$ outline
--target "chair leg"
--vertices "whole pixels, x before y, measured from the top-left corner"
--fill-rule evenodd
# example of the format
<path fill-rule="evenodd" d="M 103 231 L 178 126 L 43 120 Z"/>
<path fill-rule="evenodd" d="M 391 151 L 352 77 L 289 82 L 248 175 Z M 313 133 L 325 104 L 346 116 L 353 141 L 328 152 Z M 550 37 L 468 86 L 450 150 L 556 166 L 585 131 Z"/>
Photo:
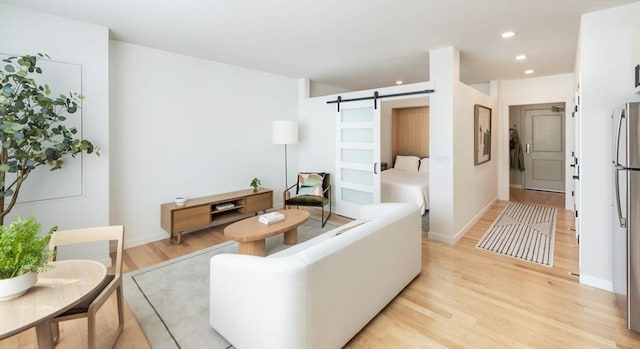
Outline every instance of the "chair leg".
<path fill-rule="evenodd" d="M 52 321 L 51 325 L 53 341 L 54 344 L 57 344 L 59 340 L 60 336 L 59 322 L 55 321 Z"/>
<path fill-rule="evenodd" d="M 323 219 L 322 227 L 324 227 L 331 215 L 331 205 L 330 203 L 330 208 L 328 214 L 326 218 L 324 218 Z M 324 217 L 324 205 L 323 207 L 323 217 Z"/>
<path fill-rule="evenodd" d="M 87 313 L 87 320 L 88 340 L 87 349 L 97 349 L 97 345 L 96 326 L 96 314 L 97 310 L 90 307 Z"/>
<path fill-rule="evenodd" d="M 121 284 L 116 290 L 116 297 L 118 313 L 118 326 L 111 338 L 106 347 L 109 348 L 114 348 L 116 343 L 123 331 L 124 325 L 123 299 L 123 292 Z"/>

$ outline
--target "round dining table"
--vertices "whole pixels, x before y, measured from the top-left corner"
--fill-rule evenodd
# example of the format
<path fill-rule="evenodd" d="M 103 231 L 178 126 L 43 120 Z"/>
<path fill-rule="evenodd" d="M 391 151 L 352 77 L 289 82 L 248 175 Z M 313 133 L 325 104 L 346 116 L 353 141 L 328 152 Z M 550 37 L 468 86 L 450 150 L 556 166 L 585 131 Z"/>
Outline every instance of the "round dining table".
<path fill-rule="evenodd" d="M 14 335 L 24 330 L 35 326 L 39 349 L 45 349 L 54 348 L 51 324 L 51 320 L 79 303 L 83 297 L 96 289 L 104 278 L 107 270 L 105 266 L 99 262 L 86 260 L 53 261 L 51 270 L 38 274 L 38 283 L 29 289 L 26 293 L 16 298 L 0 302 L 0 340 Z"/>

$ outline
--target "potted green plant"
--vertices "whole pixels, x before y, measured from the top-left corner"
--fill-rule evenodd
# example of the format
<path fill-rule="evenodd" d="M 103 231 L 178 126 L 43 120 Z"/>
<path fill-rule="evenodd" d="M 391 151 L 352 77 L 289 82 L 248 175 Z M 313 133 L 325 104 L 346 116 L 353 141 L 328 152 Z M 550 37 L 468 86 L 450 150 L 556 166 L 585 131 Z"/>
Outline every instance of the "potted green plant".
<path fill-rule="evenodd" d="M 51 236 L 57 227 L 52 228 L 47 234 L 41 237 L 41 226 L 33 216 L 26 219 L 19 218 L 8 226 L 0 226 L 0 301 L 14 298 L 20 296 L 36 283 L 38 273 L 47 269 L 50 258 L 50 253 L 48 246 Z"/>
<path fill-rule="evenodd" d="M 4 225 L 4 219 L 14 207 L 23 184 L 35 169 L 47 165 L 51 171 L 61 169 L 68 156 L 74 157 L 83 152 L 89 154 L 95 151 L 99 156 L 99 151 L 91 142 L 79 137 L 77 128 L 65 126 L 65 121 L 81 107 L 83 96 L 73 92 L 52 98 L 50 85 L 38 82 L 37 78 L 43 71 L 38 62 L 49 57 L 43 54 L 4 58 L 0 64 L 0 166 L 0 282 L 12 283 L 14 278 L 27 285 L 27 289 L 10 294 L 9 297 L 15 297 L 23 293 L 38 280 L 36 274 L 46 266 L 48 254 L 46 246 L 54 229 L 40 237 L 40 226 L 34 218 L 19 219 L 8 227 Z"/>
<path fill-rule="evenodd" d="M 261 185 L 261 181 L 258 178 L 254 177 L 251 181 L 250 185 L 253 189 L 254 192 L 258 191 L 258 187 Z"/>
<path fill-rule="evenodd" d="M 95 151 L 99 155 L 98 149 L 89 141 L 78 137 L 76 128 L 65 126 L 64 121 L 79 109 L 83 96 L 73 92 L 53 98 L 49 85 L 37 82 L 35 77 L 43 72 L 38 63 L 39 59 L 50 58 L 43 54 L 5 58 L 0 66 L 0 114 L 2 118 L 0 126 L 0 225 L 4 224 L 4 218 L 13 208 L 16 203 L 21 187 L 34 169 L 46 165 L 52 170 L 62 169 L 65 157 L 70 156 L 74 157 L 81 152 L 91 153 Z"/>

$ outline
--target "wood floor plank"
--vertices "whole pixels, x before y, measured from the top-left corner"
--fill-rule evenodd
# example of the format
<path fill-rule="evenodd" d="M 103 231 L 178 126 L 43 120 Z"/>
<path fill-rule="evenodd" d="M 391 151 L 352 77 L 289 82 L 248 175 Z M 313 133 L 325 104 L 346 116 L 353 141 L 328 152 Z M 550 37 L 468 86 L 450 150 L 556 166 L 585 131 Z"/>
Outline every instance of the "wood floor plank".
<path fill-rule="evenodd" d="M 578 273 L 578 246 L 573 229 L 573 212 L 564 209 L 564 198 L 563 194 L 512 190 L 512 200 L 523 201 L 558 207 L 554 264 L 552 268 L 529 263 L 476 248 L 476 244 L 508 203 L 497 201 L 454 246 L 430 240 L 423 234 L 423 268 L 421 274 L 348 343 L 347 348 L 610 348 L 640 348 L 640 335 L 627 330 L 612 293 L 579 284 L 577 276 L 571 273 Z M 148 266 L 226 241 L 222 232 L 223 226 L 183 235 L 182 246 L 163 240 L 125 250 L 124 263 L 125 272 Z M 128 305 L 125 305 L 125 329 L 115 348 L 149 348 L 149 344 Z M 75 320 L 61 324 L 62 337 L 57 349 L 86 347 L 86 320 Z M 0 348 L 36 349 L 35 330 L 29 330 L 0 342 Z M 112 300 L 99 314 L 98 329 L 102 333 L 114 328 L 115 304 Z"/>

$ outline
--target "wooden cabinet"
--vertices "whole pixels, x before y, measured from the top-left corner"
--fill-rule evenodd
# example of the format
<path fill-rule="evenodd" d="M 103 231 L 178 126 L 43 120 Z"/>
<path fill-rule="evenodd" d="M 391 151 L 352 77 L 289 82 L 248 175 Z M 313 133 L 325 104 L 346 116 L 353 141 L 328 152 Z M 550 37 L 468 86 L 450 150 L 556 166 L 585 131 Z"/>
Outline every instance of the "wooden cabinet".
<path fill-rule="evenodd" d="M 184 205 L 179 206 L 174 203 L 165 203 L 161 205 L 161 227 L 166 231 L 170 233 L 170 238 L 176 237 L 177 243 L 181 243 L 181 235 L 185 231 L 202 229 L 217 222 L 226 222 L 246 217 L 248 215 L 263 212 L 273 207 L 273 191 L 269 189 L 261 188 L 254 192 L 252 189 L 204 197 L 190 199 L 186 201 Z"/>

